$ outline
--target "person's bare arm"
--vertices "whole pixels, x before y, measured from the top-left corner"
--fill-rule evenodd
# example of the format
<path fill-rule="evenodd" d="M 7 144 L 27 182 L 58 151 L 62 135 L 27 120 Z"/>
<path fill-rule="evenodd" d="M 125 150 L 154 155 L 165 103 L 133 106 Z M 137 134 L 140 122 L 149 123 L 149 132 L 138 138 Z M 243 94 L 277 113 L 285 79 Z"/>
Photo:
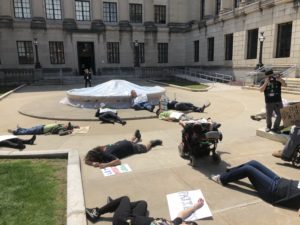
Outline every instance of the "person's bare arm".
<path fill-rule="evenodd" d="M 180 120 L 179 123 L 183 128 L 186 124 L 184 121 Z"/>
<path fill-rule="evenodd" d="M 283 87 L 286 87 L 287 85 L 285 81 L 280 77 L 280 76 L 275 79 L 280 82 Z"/>
<path fill-rule="evenodd" d="M 112 161 L 107 163 L 99 163 L 98 167 L 102 169 L 108 167 L 116 166 L 121 164 L 121 160 L 120 159 L 116 159 Z"/>
<path fill-rule="evenodd" d="M 184 219 L 188 217 L 194 212 L 196 211 L 204 205 L 204 201 L 201 197 L 193 206 L 182 211 L 178 213 L 177 217 Z"/>
<path fill-rule="evenodd" d="M 269 77 L 266 77 L 264 83 L 260 88 L 260 92 L 264 92 L 266 88 L 269 83 Z"/>

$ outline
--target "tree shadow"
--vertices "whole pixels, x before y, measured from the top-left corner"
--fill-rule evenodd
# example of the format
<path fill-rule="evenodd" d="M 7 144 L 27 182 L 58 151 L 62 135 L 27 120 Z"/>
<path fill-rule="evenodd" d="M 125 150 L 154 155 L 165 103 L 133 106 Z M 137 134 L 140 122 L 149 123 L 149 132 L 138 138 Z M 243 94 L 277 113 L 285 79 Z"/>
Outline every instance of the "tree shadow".
<path fill-rule="evenodd" d="M 287 167 L 292 168 L 298 170 L 300 169 L 300 168 L 295 167 L 292 163 L 286 162 L 282 162 L 284 163 L 275 163 L 278 165 Z"/>

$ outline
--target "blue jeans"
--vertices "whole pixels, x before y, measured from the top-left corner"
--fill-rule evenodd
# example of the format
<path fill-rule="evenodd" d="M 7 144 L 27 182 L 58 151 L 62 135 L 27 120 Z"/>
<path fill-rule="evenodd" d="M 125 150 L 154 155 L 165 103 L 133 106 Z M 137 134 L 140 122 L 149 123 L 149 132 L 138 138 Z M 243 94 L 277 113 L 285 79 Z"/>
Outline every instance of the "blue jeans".
<path fill-rule="evenodd" d="M 33 134 L 31 135 L 37 134 L 41 134 L 45 133 L 43 131 L 44 125 L 40 125 L 30 128 L 17 128 L 17 130 L 13 131 L 13 134 L 18 135 L 24 135 Z"/>
<path fill-rule="evenodd" d="M 142 110 L 144 109 L 149 111 L 152 112 L 154 107 L 148 102 L 141 102 L 143 103 L 134 104 L 133 107 L 135 110 Z"/>
<path fill-rule="evenodd" d="M 272 203 L 273 199 L 273 193 L 280 177 L 260 163 L 254 160 L 248 162 L 237 167 L 232 168 L 227 172 L 221 175 L 220 179 L 223 185 L 245 178 L 248 178 L 261 198 L 266 201 Z"/>

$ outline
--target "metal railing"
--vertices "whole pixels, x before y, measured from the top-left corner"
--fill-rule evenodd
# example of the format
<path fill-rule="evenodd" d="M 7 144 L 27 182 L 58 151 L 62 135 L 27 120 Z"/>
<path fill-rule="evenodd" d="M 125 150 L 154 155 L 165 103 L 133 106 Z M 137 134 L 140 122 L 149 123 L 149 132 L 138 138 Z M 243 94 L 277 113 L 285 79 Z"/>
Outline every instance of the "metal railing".
<path fill-rule="evenodd" d="M 225 83 L 229 83 L 233 81 L 233 77 L 232 75 L 222 74 L 222 73 L 197 71 L 192 71 L 189 69 L 182 69 L 172 68 L 170 72 L 171 74 L 176 75 L 184 75 L 186 79 L 191 78 L 193 79 L 194 78 L 203 80 L 205 82 L 214 82 Z"/>

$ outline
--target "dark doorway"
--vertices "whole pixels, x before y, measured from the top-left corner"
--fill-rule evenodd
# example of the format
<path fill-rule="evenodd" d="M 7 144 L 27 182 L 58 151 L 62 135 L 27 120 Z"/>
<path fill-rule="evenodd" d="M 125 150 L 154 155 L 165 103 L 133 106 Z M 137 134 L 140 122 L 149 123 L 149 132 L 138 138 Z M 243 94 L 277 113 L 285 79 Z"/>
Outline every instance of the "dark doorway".
<path fill-rule="evenodd" d="M 96 74 L 95 67 L 94 45 L 94 43 L 92 42 L 77 42 L 78 63 L 79 70 L 79 74 L 82 75 L 84 74 L 84 69 L 88 68 L 89 70 L 90 68 L 93 70 L 92 74 Z"/>

